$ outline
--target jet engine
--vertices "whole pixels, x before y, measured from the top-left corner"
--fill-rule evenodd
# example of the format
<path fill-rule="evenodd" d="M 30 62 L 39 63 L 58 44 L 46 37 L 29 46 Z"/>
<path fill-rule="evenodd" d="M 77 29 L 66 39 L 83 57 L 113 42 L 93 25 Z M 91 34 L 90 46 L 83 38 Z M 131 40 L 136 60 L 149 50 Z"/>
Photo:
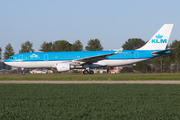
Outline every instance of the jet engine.
<path fill-rule="evenodd" d="M 69 71 L 70 69 L 70 63 L 57 63 L 56 66 L 58 72 Z"/>
<path fill-rule="evenodd" d="M 58 72 L 68 71 L 72 69 L 78 69 L 83 67 L 81 66 L 76 65 L 76 66 L 67 62 L 63 62 L 61 63 L 57 63 L 56 66 Z"/>

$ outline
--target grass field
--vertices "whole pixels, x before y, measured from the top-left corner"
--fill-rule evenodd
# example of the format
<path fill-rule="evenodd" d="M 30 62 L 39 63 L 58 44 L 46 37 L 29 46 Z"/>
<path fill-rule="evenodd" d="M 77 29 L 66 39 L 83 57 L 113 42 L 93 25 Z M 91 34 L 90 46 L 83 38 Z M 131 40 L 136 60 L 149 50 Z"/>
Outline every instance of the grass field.
<path fill-rule="evenodd" d="M 91 75 L 75 74 L 46 74 L 48 75 L 40 74 L 28 74 L 24 75 L 18 74 L 2 74 L 0 75 L 0 79 L 1 81 L 12 80 L 32 80 L 30 81 L 39 80 L 58 81 L 94 81 L 92 80 L 101 81 L 103 80 L 108 81 L 125 81 L 123 80 L 130 81 L 147 80 L 180 80 L 180 74 L 174 74 L 176 73 L 169 74 L 171 73 L 157 74 L 137 74 L 133 73 L 135 74 L 95 74 Z"/>
<path fill-rule="evenodd" d="M 143 119 L 145 120 L 150 119 L 180 119 L 180 85 L 171 85 L 149 84 L 114 84 L 110 85 L 106 84 L 68 84 L 64 85 L 60 84 L 0 84 L 0 119 L 63 119 L 67 120 L 71 119 L 75 120 L 76 119 L 110 120 L 115 119 L 138 119 L 136 120 Z"/>

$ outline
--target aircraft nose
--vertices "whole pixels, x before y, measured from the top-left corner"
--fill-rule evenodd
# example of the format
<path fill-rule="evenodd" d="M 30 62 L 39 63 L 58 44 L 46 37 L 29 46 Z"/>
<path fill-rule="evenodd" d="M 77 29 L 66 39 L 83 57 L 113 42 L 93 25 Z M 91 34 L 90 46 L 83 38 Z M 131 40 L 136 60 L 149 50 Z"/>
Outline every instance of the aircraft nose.
<path fill-rule="evenodd" d="M 8 65 L 8 62 L 4 61 L 5 64 Z"/>
<path fill-rule="evenodd" d="M 3 62 L 7 65 L 9 65 L 9 61 L 8 63 L 9 60 L 7 59 Z"/>
<path fill-rule="evenodd" d="M 15 65 L 11 62 L 3 62 L 7 65 L 9 66 L 13 66 Z"/>

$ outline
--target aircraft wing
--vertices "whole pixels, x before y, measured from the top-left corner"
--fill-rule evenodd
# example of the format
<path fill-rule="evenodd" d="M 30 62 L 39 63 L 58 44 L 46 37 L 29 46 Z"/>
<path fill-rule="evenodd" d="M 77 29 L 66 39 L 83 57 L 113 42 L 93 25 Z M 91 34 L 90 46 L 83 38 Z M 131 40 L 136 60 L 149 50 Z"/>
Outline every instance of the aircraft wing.
<path fill-rule="evenodd" d="M 94 56 L 89 57 L 80 59 L 73 60 L 72 62 L 77 63 L 75 62 L 80 62 L 84 64 L 87 63 L 91 64 L 92 63 L 102 60 L 107 59 L 107 56 L 109 56 L 123 52 L 122 51 L 122 49 L 120 49 L 114 53 L 107 54 Z"/>

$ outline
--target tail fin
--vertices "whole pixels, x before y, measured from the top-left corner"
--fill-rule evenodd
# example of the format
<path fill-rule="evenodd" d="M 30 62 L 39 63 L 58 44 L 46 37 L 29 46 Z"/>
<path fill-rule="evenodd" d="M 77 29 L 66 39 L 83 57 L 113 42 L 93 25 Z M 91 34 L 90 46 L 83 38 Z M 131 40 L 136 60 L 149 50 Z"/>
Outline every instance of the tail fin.
<path fill-rule="evenodd" d="M 136 50 L 165 50 L 168 43 L 169 38 L 173 27 L 173 24 L 164 24 L 158 32 L 148 41 L 145 45 L 138 49 Z"/>

